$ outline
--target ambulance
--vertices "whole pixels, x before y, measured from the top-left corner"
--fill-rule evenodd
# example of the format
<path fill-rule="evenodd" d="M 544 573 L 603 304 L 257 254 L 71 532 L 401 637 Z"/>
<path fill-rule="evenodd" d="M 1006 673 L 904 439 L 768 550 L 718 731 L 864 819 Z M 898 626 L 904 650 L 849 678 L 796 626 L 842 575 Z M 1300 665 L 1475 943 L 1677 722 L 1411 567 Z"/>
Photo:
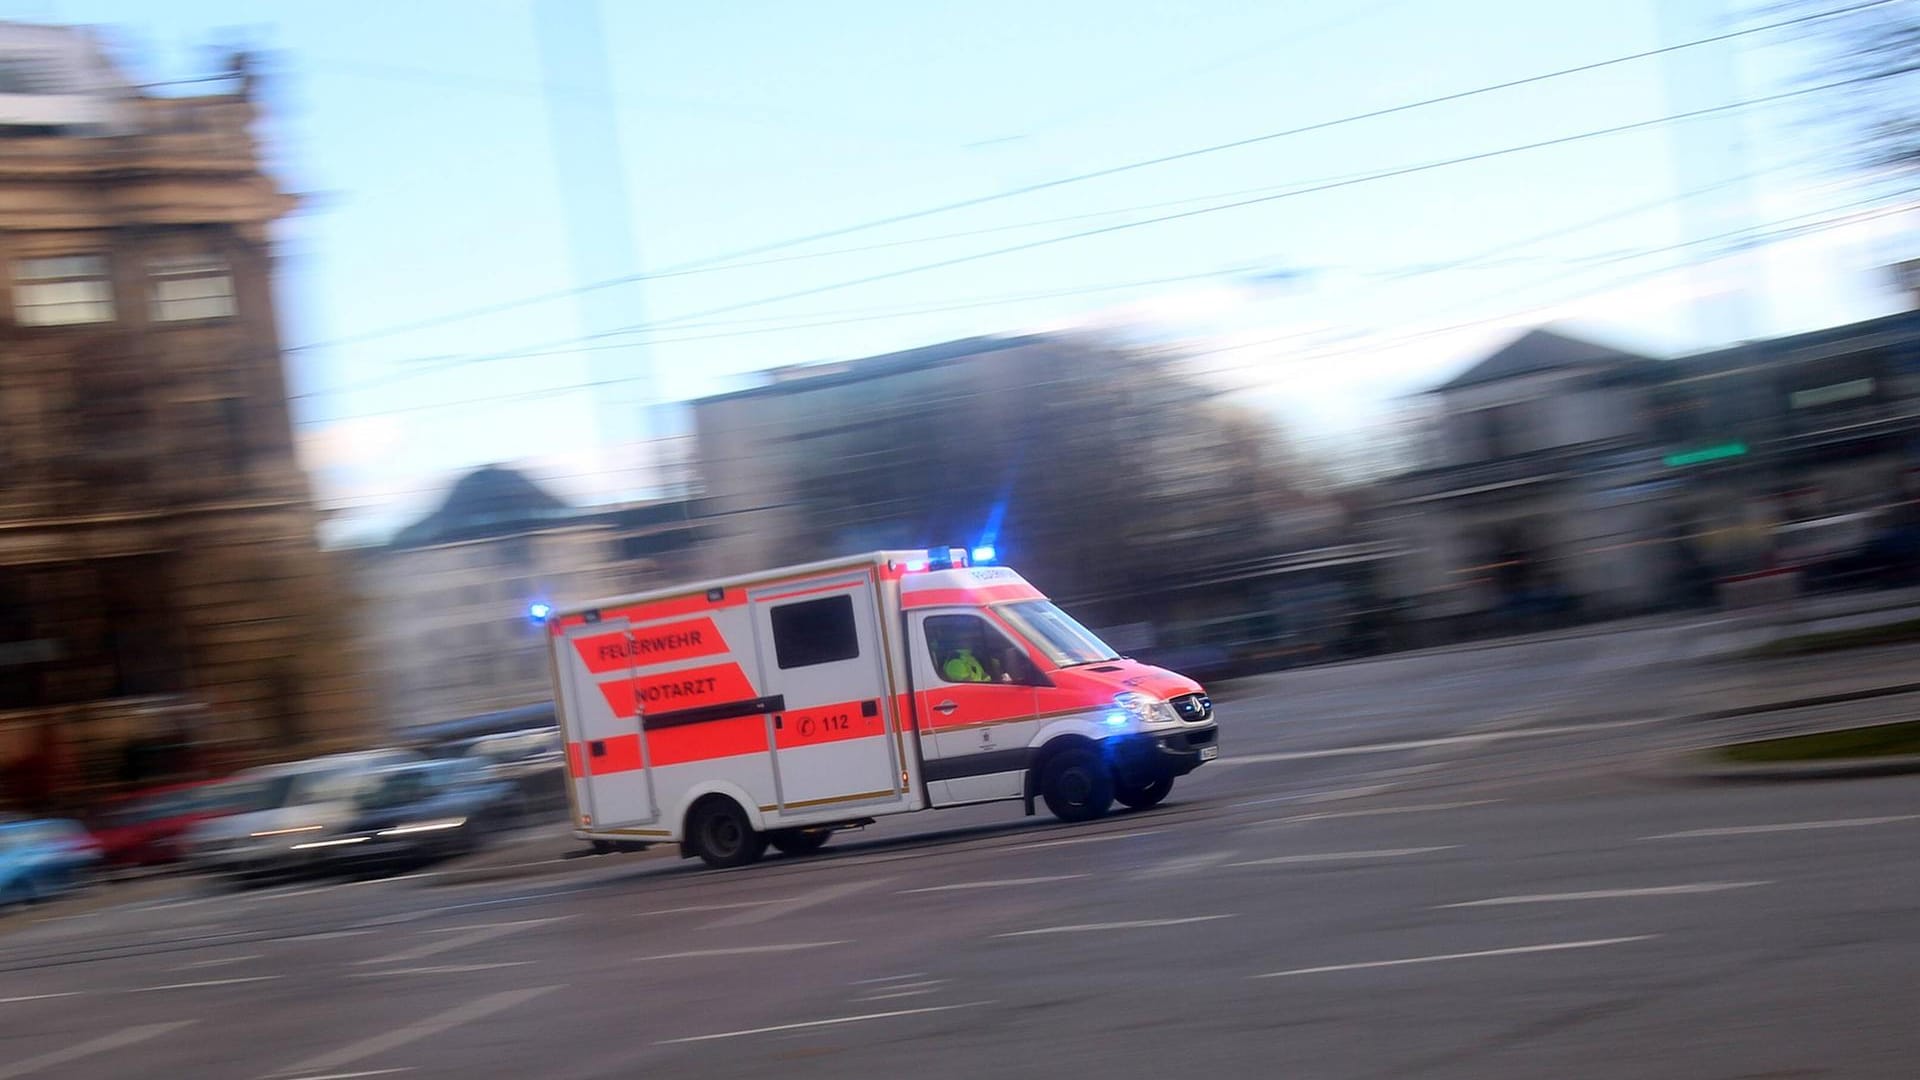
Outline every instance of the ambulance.
<path fill-rule="evenodd" d="M 547 612 L 556 708 L 566 745 L 569 796 L 576 836 L 602 851 L 678 842 L 681 854 L 723 869 L 753 863 L 770 846 L 791 856 L 816 851 L 836 829 L 864 826 L 885 815 L 997 801 L 1023 801 L 1030 816 L 1039 801 L 1063 821 L 1097 819 L 1115 803 L 1143 809 L 1164 800 L 1176 780 L 1219 754 L 1214 709 L 1203 687 L 1184 676 L 1122 658 L 1009 567 L 977 564 L 965 549 L 876 553 Z"/>

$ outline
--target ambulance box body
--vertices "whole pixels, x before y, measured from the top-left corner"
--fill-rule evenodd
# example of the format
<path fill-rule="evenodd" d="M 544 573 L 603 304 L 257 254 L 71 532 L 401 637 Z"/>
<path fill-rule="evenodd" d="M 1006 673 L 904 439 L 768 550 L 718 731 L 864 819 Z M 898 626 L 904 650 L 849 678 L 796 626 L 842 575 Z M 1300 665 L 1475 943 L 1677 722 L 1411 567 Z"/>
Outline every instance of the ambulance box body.
<path fill-rule="evenodd" d="M 754 861 L 768 844 L 793 854 L 818 848 L 833 830 L 891 814 L 1001 800 L 1043 802 L 1061 819 L 1082 820 L 1103 815 L 1115 801 L 1142 808 L 1164 799 L 1173 781 L 1219 752 L 1212 704 L 1200 686 L 1184 676 L 1121 658 L 1010 568 L 969 565 L 964 550 L 885 552 L 600 602 L 548 615 L 556 707 L 567 744 L 569 790 L 576 834 L 600 847 L 679 841 L 683 853 L 722 867 Z"/>

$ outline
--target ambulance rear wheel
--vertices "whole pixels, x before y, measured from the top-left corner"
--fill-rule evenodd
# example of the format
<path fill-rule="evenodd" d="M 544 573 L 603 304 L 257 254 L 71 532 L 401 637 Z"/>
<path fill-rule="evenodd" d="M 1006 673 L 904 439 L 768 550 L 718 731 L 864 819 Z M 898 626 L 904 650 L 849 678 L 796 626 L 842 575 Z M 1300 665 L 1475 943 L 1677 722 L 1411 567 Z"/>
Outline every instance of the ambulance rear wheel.
<path fill-rule="evenodd" d="M 1041 779 L 1040 792 L 1050 812 L 1063 821 L 1075 822 L 1095 819 L 1107 813 L 1114 799 L 1114 786 L 1111 774 L 1099 755 L 1088 749 L 1074 748 L 1055 754 L 1045 765 Z"/>
<path fill-rule="evenodd" d="M 828 841 L 832 832 L 826 829 L 808 830 L 796 830 L 780 830 L 769 834 L 768 839 L 772 846 L 785 855 L 792 856 L 811 854 L 820 850 Z"/>
<path fill-rule="evenodd" d="M 701 803 L 692 814 L 688 835 L 693 852 L 709 866 L 716 868 L 731 868 L 751 864 L 763 854 L 767 843 L 767 836 L 754 830 L 744 810 L 736 803 L 726 797 L 716 797 Z"/>
<path fill-rule="evenodd" d="M 1131 809 L 1142 810 L 1156 806 L 1165 799 L 1172 789 L 1174 781 L 1172 777 L 1164 777 L 1140 786 L 1119 785 L 1116 789 L 1115 796 L 1118 802 Z"/>

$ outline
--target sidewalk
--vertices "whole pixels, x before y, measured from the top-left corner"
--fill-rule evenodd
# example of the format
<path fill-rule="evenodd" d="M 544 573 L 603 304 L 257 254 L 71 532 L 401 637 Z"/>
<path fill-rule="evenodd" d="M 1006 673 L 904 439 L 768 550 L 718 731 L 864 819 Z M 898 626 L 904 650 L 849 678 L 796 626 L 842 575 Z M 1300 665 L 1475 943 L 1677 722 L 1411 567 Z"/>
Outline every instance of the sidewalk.
<path fill-rule="evenodd" d="M 1672 703 L 1674 713 L 1689 719 L 1710 719 L 1850 702 L 1907 693 L 1920 693 L 1920 642 L 1858 648 L 1796 657 L 1761 659 L 1711 659 L 1700 667 L 1701 677 Z"/>

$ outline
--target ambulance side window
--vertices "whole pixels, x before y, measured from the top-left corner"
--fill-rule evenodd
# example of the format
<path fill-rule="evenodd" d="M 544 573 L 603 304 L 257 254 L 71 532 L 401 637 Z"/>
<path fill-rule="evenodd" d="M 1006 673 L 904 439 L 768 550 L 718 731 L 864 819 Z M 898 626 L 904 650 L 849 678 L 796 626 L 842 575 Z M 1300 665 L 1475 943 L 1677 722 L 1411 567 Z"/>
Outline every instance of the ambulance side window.
<path fill-rule="evenodd" d="M 849 594 L 771 607 L 770 616 L 775 653 L 779 669 L 786 670 L 855 659 L 860 655 L 853 600 Z"/>
<path fill-rule="evenodd" d="M 922 625 L 935 672 L 946 682 L 955 684 L 980 683 L 1011 685 L 1036 685 L 1043 682 L 1028 658 L 984 618 L 970 614 L 929 615 Z"/>

